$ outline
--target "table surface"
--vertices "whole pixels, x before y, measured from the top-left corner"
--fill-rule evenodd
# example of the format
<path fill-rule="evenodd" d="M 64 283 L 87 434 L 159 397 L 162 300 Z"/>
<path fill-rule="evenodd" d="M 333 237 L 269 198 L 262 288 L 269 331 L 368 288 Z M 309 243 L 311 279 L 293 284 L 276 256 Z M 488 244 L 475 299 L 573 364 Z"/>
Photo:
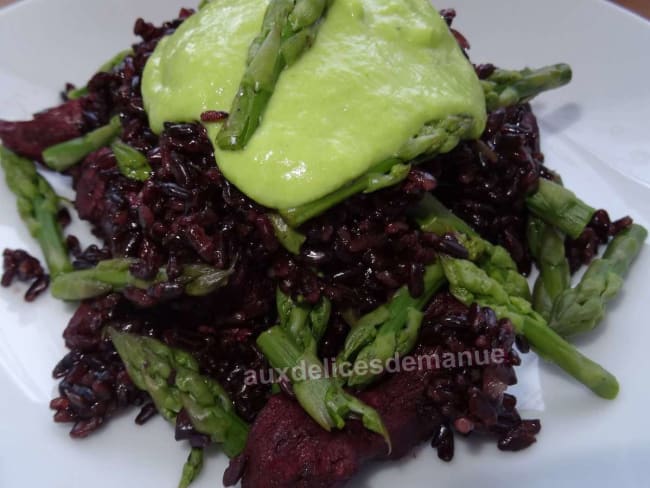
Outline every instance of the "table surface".
<path fill-rule="evenodd" d="M 650 19 L 650 0 L 611 0 L 647 18 Z M 0 7 L 11 4 L 19 0 L 0 0 Z"/>

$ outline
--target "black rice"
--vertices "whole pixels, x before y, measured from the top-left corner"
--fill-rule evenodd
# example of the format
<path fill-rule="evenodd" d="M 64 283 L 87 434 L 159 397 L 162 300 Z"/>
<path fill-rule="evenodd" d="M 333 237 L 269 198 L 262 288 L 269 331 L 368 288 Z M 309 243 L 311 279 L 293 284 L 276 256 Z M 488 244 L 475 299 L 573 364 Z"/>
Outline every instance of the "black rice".
<path fill-rule="evenodd" d="M 596 211 L 587 227 L 577 239 L 573 239 L 567 238 L 565 243 L 566 253 L 569 262 L 571 273 L 575 272 L 584 265 L 588 265 L 597 255 L 601 246 L 607 244 L 610 238 L 616 236 L 618 233 L 632 225 L 633 221 L 630 217 L 624 217 L 616 221 L 612 222 L 608 214 L 605 210 L 601 209 Z"/>
<path fill-rule="evenodd" d="M 28 302 L 32 302 L 43 292 L 49 287 L 49 275 L 46 274 L 39 260 L 23 250 L 15 250 L 5 249 L 3 253 L 3 273 L 1 283 L 3 287 L 9 287 L 16 280 L 30 283 L 29 289 L 25 292 L 24 299 Z"/>
<path fill-rule="evenodd" d="M 427 392 L 430 403 L 423 408 L 433 408 L 432 415 L 443 417 L 443 422 L 432 442 L 432 447 L 436 448 L 441 459 L 448 461 L 454 456 L 454 431 L 462 436 L 477 435 L 496 439 L 498 447 L 503 450 L 520 450 L 535 442 L 535 436 L 540 430 L 539 421 L 522 420 L 516 409 L 516 399 L 506 393 L 507 388 L 517 382 L 514 368 L 521 360 L 513 348 L 516 338 L 513 325 L 507 320 L 498 320 L 492 310 L 474 305 L 467 308 L 447 292 L 437 294 L 427 308 L 418 351 L 433 349 L 440 358 L 447 352 L 458 354 L 466 353 L 502 351 L 503 362 L 487 365 L 468 364 L 453 368 L 443 368 L 438 370 L 430 382 Z"/>

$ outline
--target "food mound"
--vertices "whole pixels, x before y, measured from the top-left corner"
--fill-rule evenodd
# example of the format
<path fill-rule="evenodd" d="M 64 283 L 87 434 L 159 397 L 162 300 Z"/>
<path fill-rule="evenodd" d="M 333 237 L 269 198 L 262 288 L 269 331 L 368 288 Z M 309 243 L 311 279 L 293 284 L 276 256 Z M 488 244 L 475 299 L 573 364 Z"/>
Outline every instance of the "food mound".
<path fill-rule="evenodd" d="M 206 449 L 217 445 L 231 460 L 223 484 L 247 487 L 337 487 L 347 483 L 367 462 L 401 459 L 422 443 L 431 442 L 441 460 L 452 460 L 456 436 L 491 438 L 501 450 L 518 451 L 535 443 L 541 422 L 521 418 L 508 388 L 516 383 L 520 356 L 531 349 L 606 400 L 617 397 L 618 380 L 567 341 L 598 326 L 648 234 L 628 216 L 615 221 L 565 188 L 559 174 L 544 165 L 537 122 L 529 101 L 541 93 L 569 83 L 572 69 L 562 64 L 535 69 L 509 70 L 469 62 L 467 39 L 451 27 L 455 11 L 436 11 L 427 0 L 204 0 L 198 10 L 182 9 L 177 19 L 157 27 L 138 18 L 134 30 L 141 40 L 103 65 L 84 87 L 66 86 L 61 104 L 24 121 L 0 121 L 0 162 L 23 221 L 41 248 L 45 266 L 25 250 L 4 250 L 3 287 L 17 280 L 30 283 L 25 299 L 33 301 L 48 288 L 54 298 L 79 303 L 63 334 L 68 352 L 53 370 L 60 387 L 51 404 L 56 422 L 71 423 L 71 437 L 86 438 L 120 413 L 138 405 L 137 425 L 159 414 L 175 427 L 175 439 L 188 445 L 189 455 L 179 485 L 186 488 L 200 473 Z M 75 192 L 74 209 L 102 244 L 85 246 L 66 230 L 72 216 L 44 176 L 50 170 L 68 177 Z M 532 291 L 527 280 L 534 263 L 540 272 Z M 571 277 L 585 265 L 588 269 L 579 280 Z"/>

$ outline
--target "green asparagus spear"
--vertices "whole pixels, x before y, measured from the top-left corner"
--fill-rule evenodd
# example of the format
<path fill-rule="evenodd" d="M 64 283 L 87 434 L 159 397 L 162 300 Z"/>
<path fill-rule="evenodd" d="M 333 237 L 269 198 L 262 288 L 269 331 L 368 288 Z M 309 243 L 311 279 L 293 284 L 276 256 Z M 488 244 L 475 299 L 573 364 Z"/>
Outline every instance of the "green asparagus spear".
<path fill-rule="evenodd" d="M 248 433 L 248 425 L 237 416 L 225 391 L 220 385 L 211 379 L 202 376 L 197 373 L 180 367 L 177 371 L 176 386 L 180 389 L 182 405 L 189 417 L 194 427 L 197 431 L 210 436 L 214 442 L 221 443 L 224 453 L 231 458 L 240 454 L 245 445 Z"/>
<path fill-rule="evenodd" d="M 280 210 L 279 213 L 289 225 L 295 228 L 307 221 L 323 213 L 330 208 L 356 194 L 364 192 L 370 187 L 377 176 L 389 173 L 394 165 L 401 164 L 401 160 L 397 159 L 389 159 L 374 166 L 370 171 L 330 194 L 322 198 L 310 203 L 301 206 L 288 209 Z"/>
<path fill-rule="evenodd" d="M 312 335 L 317 345 L 324 336 L 328 326 L 331 314 L 332 308 L 331 302 L 326 298 L 324 296 L 311 310 L 309 314 L 309 320 L 311 324 Z"/>
<path fill-rule="evenodd" d="M 498 69 L 489 77 L 481 82 L 485 93 L 487 110 L 492 111 L 502 107 L 510 106 L 526 102 L 543 92 L 564 86 L 571 81 L 572 73 L 570 66 L 563 64 L 557 64 L 533 70 L 528 68 L 520 71 L 514 71 Z"/>
<path fill-rule="evenodd" d="M 119 116 L 115 116 L 110 120 L 109 124 L 88 133 L 80 137 L 51 146 L 43 151 L 43 160 L 47 166 L 56 171 L 64 171 L 81 161 L 91 153 L 109 144 L 118 135 L 121 130 L 121 124 Z"/>
<path fill-rule="evenodd" d="M 296 398 L 305 411 L 323 428 L 328 431 L 334 428 L 343 428 L 345 424 L 345 419 L 351 413 L 358 415 L 366 428 L 381 435 L 390 446 L 390 437 L 379 415 L 376 411 L 345 391 L 337 380 L 328 376 L 324 366 L 313 352 L 302 349 L 284 328 L 280 326 L 276 326 L 264 332 L 258 337 L 257 344 L 273 368 L 282 371 L 286 370 L 288 376 L 292 383 Z"/>
<path fill-rule="evenodd" d="M 566 290 L 558 297 L 553 308 L 550 326 L 559 334 L 566 337 L 591 330 L 597 326 L 604 316 L 606 303 L 618 294 L 623 284 L 623 278 L 640 252 L 647 237 L 647 230 L 641 226 L 635 224 L 617 235 L 609 245 L 602 259 L 595 260 L 589 267 L 580 282 L 575 288 Z"/>
<path fill-rule="evenodd" d="M 402 161 L 410 161 L 422 155 L 431 156 L 447 153 L 453 150 L 463 139 L 467 139 L 473 130 L 474 120 L 472 117 L 461 115 L 450 115 L 442 119 L 430 121 L 424 125 L 418 133 L 412 137 L 400 148 L 395 157 Z"/>
<path fill-rule="evenodd" d="M 318 345 L 325 331 L 330 318 L 331 308 L 331 304 L 327 298 L 322 298 L 319 304 L 313 307 L 297 303 L 279 289 L 276 292 L 276 303 L 279 313 L 279 324 L 289 335 L 296 343 L 301 350 L 307 351 L 315 356 L 317 352 Z"/>
<path fill-rule="evenodd" d="M 642 226 L 638 224 L 633 224 L 628 228 L 620 232 L 612 241 L 608 246 L 603 256 L 603 260 L 607 260 L 613 272 L 621 276 L 625 275 L 629 270 L 635 258 L 639 254 L 648 235 L 648 231 Z"/>
<path fill-rule="evenodd" d="M 528 223 L 527 234 L 530 250 L 537 263 L 540 273 L 534 285 L 532 304 L 534 309 L 548 322 L 551 318 L 553 305 L 558 296 L 570 287 L 571 275 L 568 262 L 565 253 L 564 239 L 554 228 L 537 217 L 531 216 Z"/>
<path fill-rule="evenodd" d="M 331 309 L 329 301 L 324 299 L 314 307 L 298 304 L 278 289 L 276 299 L 280 324 L 264 332 L 258 337 L 257 344 L 274 369 L 285 371 L 292 383 L 294 394 L 305 411 L 324 429 L 341 428 L 345 425 L 345 418 L 351 413 L 359 415 L 366 428 L 383 436 L 389 444 L 389 436 L 377 412 L 343 390 L 341 384 L 336 380 L 331 378 L 317 355 L 317 346 L 328 324 Z"/>
<path fill-rule="evenodd" d="M 532 213 L 574 239 L 579 237 L 592 219 L 595 209 L 583 202 L 571 191 L 556 183 L 542 178 L 539 182 L 539 189 L 527 198 L 527 206 Z"/>
<path fill-rule="evenodd" d="M 165 269 L 161 268 L 155 278 L 151 280 L 144 280 L 137 278 L 130 273 L 129 268 L 135 261 L 128 258 L 118 258 L 101 261 L 93 268 L 65 273 L 55 277 L 51 284 L 51 290 L 54 297 L 63 300 L 81 300 L 123 290 L 128 287 L 146 289 L 153 285 L 167 281 L 167 275 Z M 196 264 L 184 266 L 182 275 L 173 281 L 184 286 L 185 293 L 190 296 L 205 296 L 224 286 L 235 269 L 222 270 L 206 265 Z"/>
<path fill-rule="evenodd" d="M 526 230 L 526 236 L 529 249 L 533 258 L 537 260 L 541 252 L 541 248 L 544 241 L 544 236 L 547 226 L 551 228 L 546 222 L 532 214 L 531 213 L 528 220 Z"/>
<path fill-rule="evenodd" d="M 479 257 L 476 262 L 489 276 L 499 282 L 511 296 L 519 297 L 526 300 L 531 300 L 531 295 L 528 280 L 518 271 L 517 266 L 509 253 L 504 247 L 497 245 L 491 245 L 488 241 L 483 241 L 486 244 L 483 256 Z"/>
<path fill-rule="evenodd" d="M 67 250 L 63 238 L 62 231 L 57 219 L 57 215 L 61 205 L 61 201 L 47 181 L 37 172 L 33 162 L 18 156 L 0 145 L 0 163 L 5 173 L 6 182 L 9 188 L 16 196 L 19 213 L 30 233 L 39 243 L 46 261 L 50 275 L 54 278 L 72 269 Z"/>
<path fill-rule="evenodd" d="M 128 178 L 139 181 L 146 181 L 151 175 L 152 169 L 148 162 L 147 157 L 137 150 L 118 139 L 111 144 L 111 148 L 117 161 L 118 168 L 122 174 Z"/>
<path fill-rule="evenodd" d="M 343 350 L 336 363 L 354 361 L 353 373 L 347 380 L 348 385 L 355 387 L 366 386 L 377 378 L 382 372 L 387 361 L 396 355 L 403 356 L 412 350 L 417 340 L 422 320 L 422 310 L 431 298 L 445 283 L 445 277 L 440 262 L 427 267 L 424 276 L 424 293 L 416 298 L 411 296 L 406 286 L 396 292 L 388 304 L 382 306 L 361 318 L 347 337 Z M 365 364 L 364 369 L 356 366 L 360 364 Z"/>
<path fill-rule="evenodd" d="M 388 173 L 369 173 L 366 175 L 367 179 L 367 185 L 363 192 L 367 194 L 375 192 L 389 187 L 394 186 L 407 178 L 411 169 L 411 165 L 405 164 L 395 164 L 389 171 Z"/>
<path fill-rule="evenodd" d="M 188 488 L 198 476 L 202 470 L 204 454 L 203 449 L 199 448 L 192 448 L 192 449 L 184 466 L 181 479 L 179 483 L 179 488 Z"/>
<path fill-rule="evenodd" d="M 530 303 L 518 297 L 510 297 L 501 285 L 470 261 L 445 257 L 441 257 L 443 268 L 450 285 L 450 290 L 458 300 L 467 305 L 474 303 L 491 308 L 499 318 L 509 318 L 518 333 L 524 335 L 531 345 L 540 356 L 555 364 L 603 398 L 612 399 L 618 395 L 619 387 L 616 378 L 600 366 L 584 356 L 548 326 L 544 318 L 533 310 Z"/>
<path fill-rule="evenodd" d="M 526 278 L 518 272 L 517 266 L 506 249 L 500 246 L 492 244 L 483 238 L 466 223 L 454 214 L 432 195 L 427 194 L 420 203 L 414 214 L 416 220 L 422 230 L 442 235 L 453 232 L 470 253 L 470 259 L 486 272 L 489 276 L 497 281 L 505 288 L 509 295 L 518 296 L 527 300 L 531 299 L 530 290 Z"/>
<path fill-rule="evenodd" d="M 165 275 L 158 276 L 151 282 L 136 278 L 130 273 L 129 268 L 136 261 L 125 258 L 117 258 L 100 262 L 93 268 L 70 272 L 57 277 L 52 281 L 51 290 L 54 297 L 63 300 L 81 300 L 107 294 L 116 291 L 120 291 L 129 286 L 145 289 L 155 282 L 165 282 Z"/>
<path fill-rule="evenodd" d="M 200 374 L 198 363 L 190 354 L 170 347 L 152 338 L 119 332 L 109 327 L 108 333 L 134 384 L 140 389 L 148 392 L 160 414 L 170 422 L 174 422 L 180 410 L 185 409 L 195 429 L 199 432 L 209 436 L 213 442 L 221 444 L 224 451 L 230 458 L 240 454 L 245 445 L 248 433 L 248 425 L 235 414 L 233 405 L 224 389 L 216 381 Z"/>
<path fill-rule="evenodd" d="M 306 241 L 306 237 L 288 225 L 281 215 L 275 213 L 271 213 L 266 215 L 273 225 L 275 236 L 286 249 L 293 254 L 299 255 L 302 244 Z"/>
<path fill-rule="evenodd" d="M 382 325 L 390 319 L 392 315 L 396 315 L 395 311 L 391 312 L 388 304 L 384 304 L 358 319 L 352 326 L 351 330 L 346 338 L 344 347 L 337 359 L 338 363 L 348 362 L 354 360 L 360 351 L 365 347 L 373 342 L 377 336 L 378 330 Z M 394 299 L 391 303 L 395 303 Z M 393 305 L 393 309 L 397 308 Z"/>
<path fill-rule="evenodd" d="M 101 66 L 97 71 L 97 73 L 108 73 L 121 64 L 127 56 L 133 54 L 133 49 L 129 49 L 120 52 Z M 69 90 L 66 94 L 66 97 L 71 100 L 78 99 L 84 96 L 88 95 L 88 90 L 87 86 L 81 87 Z"/>
<path fill-rule="evenodd" d="M 190 296 L 205 296 L 227 285 L 229 277 L 234 273 L 235 262 L 231 267 L 225 270 L 202 264 L 187 265 L 183 267 L 183 274 L 175 280 L 184 284 L 185 293 Z"/>
<path fill-rule="evenodd" d="M 457 216 L 440 202 L 437 198 L 430 194 L 426 194 L 413 213 L 416 221 L 422 230 L 440 235 L 447 233 L 460 233 L 470 237 L 478 237 L 478 234 L 463 220 Z"/>
<path fill-rule="evenodd" d="M 292 64 L 313 44 L 318 28 L 332 0 L 271 0 L 266 12 L 261 32 L 253 41 L 249 50 L 247 66 L 238 91 L 233 102 L 229 117 L 217 137 L 217 145 L 224 150 L 238 150 L 244 147 L 257 129 L 264 111 L 273 93 L 276 84 L 283 70 Z"/>

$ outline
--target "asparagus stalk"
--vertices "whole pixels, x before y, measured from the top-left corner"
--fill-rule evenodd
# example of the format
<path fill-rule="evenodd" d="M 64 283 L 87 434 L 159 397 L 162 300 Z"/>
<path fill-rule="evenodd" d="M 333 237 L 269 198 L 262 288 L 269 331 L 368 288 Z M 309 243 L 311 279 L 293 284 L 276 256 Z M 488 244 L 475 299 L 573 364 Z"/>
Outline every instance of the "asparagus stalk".
<path fill-rule="evenodd" d="M 442 119 L 430 121 L 423 126 L 417 134 L 412 137 L 400 148 L 395 156 L 402 161 L 410 161 L 422 155 L 432 156 L 449 152 L 455 148 L 462 140 L 467 138 L 472 132 L 474 125 L 474 118 L 462 115 L 450 115 Z"/>
<path fill-rule="evenodd" d="M 108 333 L 134 384 L 140 389 L 148 392 L 161 415 L 170 422 L 174 422 L 180 410 L 185 409 L 195 429 L 199 432 L 209 436 L 213 442 L 221 444 L 224 451 L 230 458 L 241 453 L 245 445 L 248 433 L 248 425 L 235 414 L 233 405 L 224 389 L 216 381 L 200 374 L 198 363 L 190 354 L 170 347 L 152 338 L 119 332 L 109 327 Z"/>
<path fill-rule="evenodd" d="M 61 200 L 46 180 L 39 174 L 31 161 L 20 157 L 0 145 L 0 163 L 5 173 L 6 182 L 9 188 L 16 196 L 19 213 L 30 233 L 39 243 L 48 267 L 50 275 L 54 278 L 72 269 L 61 228 L 58 222 L 57 217 Z"/>
<path fill-rule="evenodd" d="M 331 312 L 331 302 L 326 298 L 322 298 L 318 304 L 312 308 L 304 304 L 297 303 L 290 297 L 278 289 L 276 292 L 276 304 L 278 311 L 280 327 L 285 330 L 301 349 L 307 351 L 313 355 L 317 354 L 318 345 L 327 327 Z"/>
<path fill-rule="evenodd" d="M 188 488 L 198 476 L 202 470 L 203 466 L 204 452 L 202 448 L 192 448 L 187 460 L 183 468 L 181 479 L 179 483 L 179 488 Z"/>
<path fill-rule="evenodd" d="M 371 193 L 397 184 L 407 178 L 411 168 L 410 165 L 403 164 L 397 159 L 389 159 L 377 165 L 367 173 L 349 183 L 345 186 L 322 198 L 302 206 L 278 211 L 278 216 L 287 227 L 297 227 L 314 217 L 318 216 L 330 208 L 352 196 L 359 193 Z M 276 227 L 276 234 L 284 245 L 292 252 L 297 244 L 296 240 L 300 234 L 286 243 L 282 227 Z M 298 254 L 302 242 L 297 247 Z M 286 246 L 291 244 L 292 248 Z"/>
<path fill-rule="evenodd" d="M 597 326 L 604 316 L 606 303 L 619 293 L 623 283 L 623 278 L 640 252 L 648 234 L 646 229 L 639 225 L 635 224 L 617 235 L 608 246 L 603 258 L 592 262 L 580 282 L 575 288 L 565 290 L 557 299 L 553 308 L 550 323 L 551 328 L 561 335 L 566 337 L 591 330 Z"/>
<path fill-rule="evenodd" d="M 312 308 L 309 314 L 309 320 L 311 324 L 312 335 L 316 346 L 318 345 L 325 334 L 329 323 L 332 309 L 331 302 L 326 298 L 322 298 L 321 301 Z"/>
<path fill-rule="evenodd" d="M 382 162 L 374 166 L 370 171 L 330 194 L 315 201 L 298 207 L 280 210 L 279 213 L 289 225 L 295 228 L 309 220 L 323 213 L 330 208 L 356 194 L 364 192 L 372 185 L 372 181 L 379 175 L 384 175 L 390 172 L 392 167 L 398 164 L 401 164 L 401 160 L 393 158 Z"/>
<path fill-rule="evenodd" d="M 227 285 L 229 278 L 234 272 L 235 262 L 231 267 L 225 270 L 202 264 L 187 265 L 183 267 L 183 274 L 175 280 L 184 284 L 185 293 L 190 296 L 205 296 Z"/>
<path fill-rule="evenodd" d="M 543 92 L 564 86 L 572 80 L 572 69 L 566 64 L 557 64 L 533 70 L 528 68 L 518 71 L 497 69 L 488 79 L 481 81 L 485 94 L 487 110 L 492 111 L 502 107 L 510 106 L 526 102 Z"/>
<path fill-rule="evenodd" d="M 167 281 L 167 275 L 165 269 L 161 268 L 155 278 L 151 280 L 144 280 L 137 278 L 131 274 L 130 267 L 135 261 L 128 258 L 117 258 L 100 262 L 93 268 L 70 272 L 54 277 L 51 286 L 51 290 L 54 297 L 63 300 L 73 301 L 96 297 L 113 292 L 119 292 L 128 287 L 146 289 L 153 285 Z M 222 270 L 206 265 L 196 264 L 184 266 L 182 275 L 174 281 L 184 286 L 185 293 L 190 296 L 205 296 L 224 286 L 235 269 Z"/>
<path fill-rule="evenodd" d="M 323 428 L 329 432 L 332 428 L 342 429 L 345 425 L 345 419 L 351 413 L 358 415 L 366 428 L 382 436 L 390 446 L 389 435 L 379 415 L 376 411 L 345 391 L 337 380 L 328 376 L 324 366 L 314 353 L 301 349 L 293 338 L 281 326 L 275 326 L 261 334 L 256 342 L 272 366 L 276 370 L 286 371 L 292 383 L 296 398 L 305 411 Z"/>
<path fill-rule="evenodd" d="M 121 64 L 127 56 L 133 54 L 133 49 L 128 49 L 118 53 L 113 57 L 103 64 L 97 71 L 97 73 L 108 73 Z M 86 86 L 81 87 L 69 90 L 66 94 L 66 97 L 71 100 L 81 98 L 88 95 L 88 87 Z"/>
<path fill-rule="evenodd" d="M 128 178 L 139 181 L 146 181 L 151 175 L 152 169 L 148 162 L 147 157 L 137 150 L 118 139 L 111 144 L 111 148 L 117 161 L 118 168 L 122 174 Z"/>
<path fill-rule="evenodd" d="M 526 230 L 526 236 L 529 249 L 533 258 L 537 260 L 541 252 L 541 248 L 544 241 L 544 234 L 547 228 L 546 222 L 532 214 L 531 213 L 528 220 Z M 552 230 L 552 226 L 549 226 Z"/>
<path fill-rule="evenodd" d="M 595 209 L 580 200 L 574 193 L 557 183 L 541 178 L 538 190 L 527 198 L 527 206 L 532 213 L 574 239 L 580 236 L 592 219 Z"/>
<path fill-rule="evenodd" d="M 306 241 L 306 236 L 300 233 L 289 226 L 282 216 L 276 213 L 271 213 L 266 215 L 271 222 L 274 229 L 275 236 L 282 245 L 286 249 L 293 254 L 297 255 L 300 254 L 301 245 Z"/>
<path fill-rule="evenodd" d="M 351 413 L 359 415 L 365 427 L 383 436 L 390 446 L 390 439 L 382 420 L 376 411 L 345 391 L 336 379 L 331 378 L 317 355 L 317 345 L 329 321 L 330 309 L 329 301 L 324 300 L 314 308 L 298 304 L 278 290 L 277 303 L 280 324 L 262 333 L 257 340 L 257 344 L 274 369 L 285 372 L 292 383 L 295 396 L 303 408 L 320 426 L 329 431 L 333 428 L 342 428 L 345 424 L 345 420 Z"/>
<path fill-rule="evenodd" d="M 319 26 L 329 6 L 331 0 L 271 0 L 266 12 L 261 32 L 254 40 L 249 50 L 247 66 L 228 118 L 216 139 L 218 146 L 225 150 L 238 150 L 244 148 L 258 127 L 264 111 L 273 93 L 276 84 L 283 70 L 295 62 L 313 43 Z"/>
<path fill-rule="evenodd" d="M 470 260 L 476 263 L 492 278 L 499 282 L 506 290 L 509 295 L 518 296 L 527 300 L 531 299 L 530 290 L 526 278 L 518 272 L 517 266 L 506 249 L 501 246 L 495 245 L 484 239 L 466 223 L 454 214 L 432 195 L 427 194 L 419 205 L 415 212 L 415 218 L 422 230 L 442 235 L 448 233 L 454 233 L 470 253 Z"/>
<path fill-rule="evenodd" d="M 407 164 L 394 164 L 387 173 L 369 173 L 366 175 L 367 179 L 367 185 L 363 192 L 367 194 L 375 192 L 388 187 L 394 186 L 406 179 L 410 173 L 411 165 Z"/>
<path fill-rule="evenodd" d="M 109 144 L 119 133 L 121 129 L 121 124 L 119 116 L 114 116 L 108 124 L 77 138 L 57 144 L 48 148 L 43 151 L 43 160 L 47 166 L 56 171 L 64 171 L 68 169 L 84 159 L 89 154 Z"/>
<path fill-rule="evenodd" d="M 618 395 L 619 386 L 615 377 L 599 365 L 584 356 L 575 348 L 549 327 L 544 318 L 533 310 L 530 303 L 520 297 L 510 297 L 501 285 L 470 261 L 445 257 L 441 257 L 443 268 L 450 285 L 450 290 L 457 299 L 467 305 L 474 303 L 491 308 L 499 318 L 509 318 L 518 333 L 524 335 L 531 345 L 540 356 L 555 364 L 603 398 L 612 399 Z"/>
<path fill-rule="evenodd" d="M 375 380 L 382 372 L 387 361 L 396 355 L 401 356 L 409 353 L 414 347 L 418 337 L 422 319 L 422 310 L 432 297 L 445 283 L 445 277 L 440 262 L 427 267 L 424 276 L 424 293 L 419 297 L 411 297 L 407 287 L 403 287 L 395 293 L 390 302 L 362 317 L 347 337 L 343 350 L 336 362 L 340 364 L 354 360 L 353 374 L 347 379 L 348 386 L 363 387 Z M 363 368 L 359 367 L 363 363 Z"/>
<path fill-rule="evenodd" d="M 565 253 L 564 239 L 554 228 L 535 216 L 531 216 L 528 223 L 527 234 L 530 250 L 537 263 L 540 273 L 534 285 L 532 304 L 534 309 L 547 321 L 551 320 L 553 306 L 557 297 L 570 287 L 571 275 L 569 266 Z"/>

